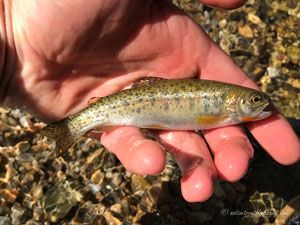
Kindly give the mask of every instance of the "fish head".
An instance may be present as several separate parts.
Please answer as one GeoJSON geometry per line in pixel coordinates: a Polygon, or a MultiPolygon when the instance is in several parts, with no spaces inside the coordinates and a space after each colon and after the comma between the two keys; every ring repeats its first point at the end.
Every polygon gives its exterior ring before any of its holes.
{"type": "Polygon", "coordinates": [[[271,115],[273,113],[270,111],[264,111],[266,108],[270,103],[271,102],[269,97],[263,93],[256,90],[249,89],[249,90],[242,92],[238,99],[236,107],[238,108],[237,113],[238,111],[238,117],[244,122],[259,120],[263,119],[271,115]]]}

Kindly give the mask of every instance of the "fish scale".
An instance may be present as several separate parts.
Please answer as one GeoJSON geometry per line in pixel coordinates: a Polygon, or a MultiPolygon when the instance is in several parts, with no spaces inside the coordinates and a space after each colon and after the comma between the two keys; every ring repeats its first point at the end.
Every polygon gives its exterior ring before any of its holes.
{"type": "Polygon", "coordinates": [[[146,80],[141,79],[135,83],[131,89],[127,89],[111,95],[101,98],[78,113],[63,120],[49,125],[42,129],[42,133],[47,136],[57,140],[57,151],[62,152],[69,148],[79,137],[92,130],[97,130],[97,132],[104,132],[120,126],[136,126],[142,128],[149,128],[171,130],[201,130],[241,123],[247,121],[252,121],[262,119],[270,115],[272,113],[263,111],[269,103],[270,99],[264,94],[256,90],[251,89],[231,84],[205,80],[191,79],[186,79],[168,80],[156,78],[145,78],[146,80]]]}

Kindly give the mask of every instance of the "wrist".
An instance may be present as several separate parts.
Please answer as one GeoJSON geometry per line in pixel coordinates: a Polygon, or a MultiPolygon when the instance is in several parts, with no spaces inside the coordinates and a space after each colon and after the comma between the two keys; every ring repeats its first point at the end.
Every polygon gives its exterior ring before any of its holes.
{"type": "Polygon", "coordinates": [[[9,85],[13,75],[16,61],[15,52],[12,23],[12,1],[8,0],[0,0],[0,104],[3,103],[6,97],[9,85]]]}

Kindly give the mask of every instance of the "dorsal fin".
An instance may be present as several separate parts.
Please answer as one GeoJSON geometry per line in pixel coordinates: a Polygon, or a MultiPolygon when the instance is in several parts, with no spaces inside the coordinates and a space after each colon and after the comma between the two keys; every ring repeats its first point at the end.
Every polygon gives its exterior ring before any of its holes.
{"type": "Polygon", "coordinates": [[[165,80],[165,79],[157,77],[145,77],[141,78],[133,82],[132,87],[132,88],[144,86],[147,86],[153,83],[163,80],[165,80]]]}

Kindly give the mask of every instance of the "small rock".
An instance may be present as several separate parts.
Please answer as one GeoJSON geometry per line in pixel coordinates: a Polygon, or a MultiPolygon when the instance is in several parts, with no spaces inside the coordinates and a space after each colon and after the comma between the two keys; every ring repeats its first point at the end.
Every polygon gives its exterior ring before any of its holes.
{"type": "Polygon", "coordinates": [[[18,151],[20,152],[24,152],[28,151],[31,147],[31,145],[27,142],[29,141],[22,141],[24,142],[19,142],[16,146],[18,151]]]}
{"type": "Polygon", "coordinates": [[[37,207],[34,207],[33,212],[33,218],[32,216],[33,220],[37,221],[41,221],[42,216],[43,212],[41,208],[39,206],[35,206],[37,207]]]}
{"type": "Polygon", "coordinates": [[[32,117],[28,115],[21,117],[20,120],[19,119],[21,125],[26,128],[27,127],[32,124],[32,120],[31,122],[32,117]]]}
{"type": "Polygon", "coordinates": [[[132,175],[131,180],[132,178],[131,187],[134,193],[135,192],[140,190],[144,190],[150,186],[149,182],[143,177],[145,176],[139,175],[132,175]]]}
{"type": "Polygon", "coordinates": [[[13,189],[0,189],[0,196],[8,202],[13,203],[16,199],[18,195],[19,192],[17,190],[13,189]]]}
{"type": "Polygon", "coordinates": [[[290,58],[293,63],[297,64],[299,62],[300,58],[300,48],[297,46],[292,46],[294,45],[287,47],[287,54],[290,58]]]}
{"type": "Polygon", "coordinates": [[[169,198],[168,183],[166,182],[157,182],[149,187],[146,191],[147,195],[151,201],[152,202],[156,205],[163,204],[161,203],[167,202],[168,198],[169,198]]]}
{"type": "Polygon", "coordinates": [[[274,67],[269,67],[268,66],[267,71],[268,76],[274,78],[274,77],[278,77],[280,74],[280,70],[278,68],[274,67]]]}
{"type": "Polygon", "coordinates": [[[93,194],[95,195],[99,192],[101,187],[99,186],[101,185],[95,184],[88,184],[88,186],[93,194]]]}
{"type": "Polygon", "coordinates": [[[14,205],[11,210],[11,212],[10,216],[12,219],[12,224],[16,225],[23,224],[26,220],[28,216],[28,213],[26,209],[22,207],[15,205],[14,205]]]}
{"type": "Polygon", "coordinates": [[[73,220],[73,221],[80,224],[93,224],[93,222],[96,216],[94,213],[89,212],[89,209],[88,209],[84,207],[80,207],[80,209],[79,207],[73,220]]]}
{"type": "Polygon", "coordinates": [[[300,196],[298,196],[294,198],[288,203],[286,205],[280,212],[276,218],[274,223],[271,225],[277,225],[294,224],[298,224],[296,223],[288,223],[288,221],[297,216],[300,216],[300,196]]]}
{"type": "Polygon", "coordinates": [[[91,181],[96,184],[100,184],[103,183],[104,177],[104,175],[102,171],[101,170],[97,170],[95,171],[94,171],[91,177],[91,181]]]}
{"type": "Polygon", "coordinates": [[[121,184],[122,180],[122,175],[119,173],[115,173],[112,178],[111,180],[111,184],[113,187],[117,187],[121,184]]]}
{"type": "Polygon", "coordinates": [[[103,148],[100,148],[88,156],[88,158],[86,160],[86,167],[89,167],[99,163],[99,162],[101,159],[101,154],[102,154],[104,150],[103,148]]]}
{"type": "Polygon", "coordinates": [[[255,24],[257,24],[259,27],[264,28],[266,27],[266,24],[263,22],[261,20],[258,16],[253,13],[249,13],[248,16],[248,20],[255,24]]]}
{"type": "Polygon", "coordinates": [[[238,30],[241,35],[248,38],[253,38],[254,34],[253,36],[253,32],[250,26],[246,24],[246,25],[239,27],[238,30]]]}
{"type": "Polygon", "coordinates": [[[300,80],[298,79],[289,78],[287,81],[287,83],[291,85],[295,88],[296,88],[300,89],[300,80]]]}
{"type": "Polygon", "coordinates": [[[115,204],[110,207],[110,211],[113,212],[113,213],[118,215],[119,217],[121,215],[122,211],[122,205],[119,203],[117,203],[115,204]]]}
{"type": "Polygon", "coordinates": [[[76,205],[83,200],[83,194],[81,193],[85,192],[85,190],[84,186],[77,182],[72,182],[66,181],[65,183],[61,183],[58,187],[54,187],[48,190],[42,199],[42,207],[44,212],[44,216],[46,220],[48,220],[52,222],[56,222],[63,218],[68,214],[72,207],[76,205]]]}
{"type": "Polygon", "coordinates": [[[122,224],[121,220],[120,220],[114,216],[113,216],[111,212],[106,211],[103,216],[104,216],[108,224],[113,225],[117,225],[122,224]]]}
{"type": "Polygon", "coordinates": [[[11,219],[9,217],[1,216],[0,217],[0,225],[11,225],[11,219]]]}
{"type": "Polygon", "coordinates": [[[43,225],[43,223],[38,221],[32,220],[28,220],[30,221],[27,221],[25,225],[43,225]]]}

